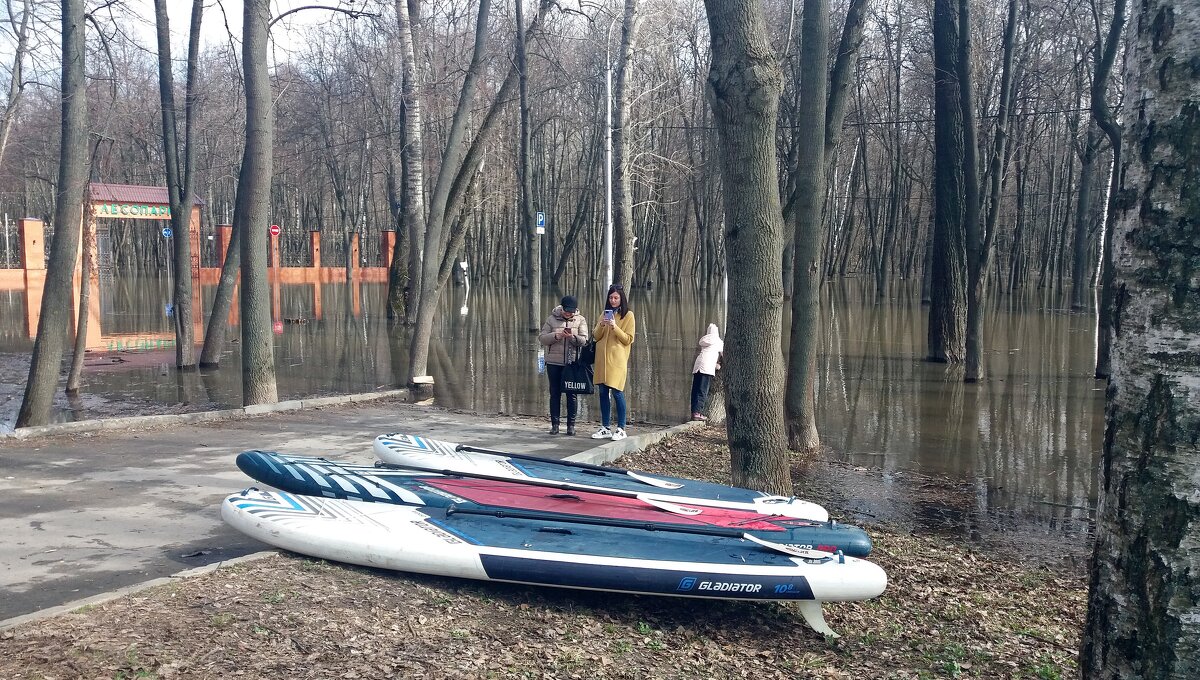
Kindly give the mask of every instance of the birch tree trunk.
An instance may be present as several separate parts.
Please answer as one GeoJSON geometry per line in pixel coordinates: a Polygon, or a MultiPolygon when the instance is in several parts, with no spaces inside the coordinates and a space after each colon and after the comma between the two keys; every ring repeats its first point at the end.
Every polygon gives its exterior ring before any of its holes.
{"type": "Polygon", "coordinates": [[[441,291],[438,282],[447,223],[447,215],[455,180],[463,167],[468,148],[466,141],[466,127],[477,84],[484,62],[490,2],[481,2],[478,10],[472,59],[459,94],[458,103],[448,132],[439,170],[431,194],[427,216],[418,218],[417,213],[424,211],[423,173],[419,170],[425,144],[420,127],[420,107],[417,87],[419,72],[415,55],[416,27],[405,0],[397,0],[396,5],[400,25],[403,84],[402,91],[405,107],[406,154],[408,178],[405,199],[410,205],[408,211],[413,225],[423,225],[424,242],[416,325],[410,350],[410,372],[413,379],[426,376],[428,369],[428,356],[436,308],[441,291]]]}
{"type": "Polygon", "coordinates": [[[1200,481],[1200,278],[1200,197],[1200,73],[1195,66],[1200,51],[1200,3],[1146,0],[1138,5],[1127,63],[1125,104],[1133,153],[1128,158],[1125,199],[1112,231],[1116,298],[1112,339],[1112,363],[1087,616],[1080,656],[1082,678],[1200,678],[1200,481]]]}
{"type": "Polygon", "coordinates": [[[27,427],[46,423],[57,387],[70,319],[72,284],[75,262],[79,252],[84,199],[88,173],[88,138],[85,58],[86,48],[84,0],[62,0],[61,36],[61,134],[54,214],[55,233],[41,303],[38,329],[22,403],[15,427],[27,427]]]}
{"type": "Polygon", "coordinates": [[[243,404],[248,405],[278,402],[278,397],[274,362],[270,293],[267,270],[269,209],[273,154],[273,120],[271,86],[268,69],[267,50],[270,17],[269,0],[245,0],[243,16],[243,63],[246,93],[246,142],[238,183],[233,222],[235,231],[240,232],[241,255],[240,288],[242,374],[243,404]]]}
{"type": "MultiPolygon", "coordinates": [[[[402,160],[404,221],[410,234],[412,253],[423,253],[422,269],[433,265],[431,261],[437,259],[437,249],[429,253],[425,209],[424,168],[424,141],[421,126],[421,105],[417,89],[419,74],[416,61],[414,27],[407,0],[396,0],[395,5],[398,23],[400,98],[404,110],[402,160]]],[[[409,345],[410,378],[425,375],[428,350],[428,335],[423,345],[418,351],[416,339],[409,345]],[[422,357],[419,368],[413,366],[419,350],[422,357]]],[[[420,324],[424,275],[409,278],[415,294],[410,300],[417,309],[416,324],[420,324]]],[[[433,315],[426,304],[426,314],[433,315]]]]}
{"type": "Polygon", "coordinates": [[[708,78],[708,95],[718,134],[725,220],[724,228],[729,287],[729,297],[725,361],[728,432],[734,484],[773,493],[791,493],[782,403],[784,377],[781,344],[783,292],[782,277],[783,225],[776,160],[776,125],[783,78],[770,43],[759,0],[705,0],[710,32],[712,58],[708,78]]]}
{"type": "Polygon", "coordinates": [[[640,18],[637,14],[637,0],[624,0],[624,11],[621,42],[613,92],[615,103],[613,114],[613,201],[615,205],[613,238],[614,258],[613,283],[622,284],[627,290],[632,283],[634,263],[634,234],[632,208],[631,164],[628,132],[631,104],[628,89],[632,66],[631,62],[637,35],[640,18]]]}
{"type": "Polygon", "coordinates": [[[1102,45],[1096,45],[1099,55],[1092,84],[1091,107],[1093,118],[1108,137],[1112,151],[1112,162],[1108,192],[1100,234],[1101,250],[1097,308],[1097,340],[1095,378],[1107,378],[1111,370],[1111,336],[1114,294],[1113,257],[1112,240],[1109,235],[1123,184],[1122,138],[1123,132],[1107,102],[1107,84],[1121,40],[1126,14],[1126,0],[1114,0],[1113,16],[1102,45]]]}

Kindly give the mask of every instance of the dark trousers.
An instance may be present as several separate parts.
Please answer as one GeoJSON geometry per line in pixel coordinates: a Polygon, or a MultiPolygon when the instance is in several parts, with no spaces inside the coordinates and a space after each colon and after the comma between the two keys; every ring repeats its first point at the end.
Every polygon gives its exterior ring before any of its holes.
{"type": "Polygon", "coordinates": [[[691,413],[700,413],[706,401],[713,376],[697,372],[693,374],[691,394],[691,413]]]}
{"type": "MultiPolygon", "coordinates": [[[[561,398],[564,393],[562,389],[562,375],[564,367],[560,365],[546,364],[546,371],[550,393],[549,405],[551,422],[556,423],[560,422],[561,398]]],[[[568,392],[566,396],[567,404],[567,423],[572,425],[575,421],[578,409],[578,402],[577,395],[568,392]]]]}

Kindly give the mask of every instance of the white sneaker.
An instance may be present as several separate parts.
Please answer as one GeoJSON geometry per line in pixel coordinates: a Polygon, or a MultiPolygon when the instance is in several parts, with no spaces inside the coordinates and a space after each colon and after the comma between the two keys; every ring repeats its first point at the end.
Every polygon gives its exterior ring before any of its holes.
{"type": "Polygon", "coordinates": [[[618,441],[628,437],[624,429],[619,427],[611,433],[611,439],[614,441],[618,441]]]}
{"type": "Polygon", "coordinates": [[[599,430],[591,435],[591,439],[602,439],[611,437],[615,438],[613,432],[606,427],[601,427],[599,430]]]}

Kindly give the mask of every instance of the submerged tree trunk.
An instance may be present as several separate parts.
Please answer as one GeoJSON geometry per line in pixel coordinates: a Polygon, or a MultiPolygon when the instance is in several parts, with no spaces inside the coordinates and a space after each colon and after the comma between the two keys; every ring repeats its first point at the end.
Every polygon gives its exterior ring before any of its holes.
{"type": "Polygon", "coordinates": [[[613,145],[613,202],[615,206],[613,243],[614,255],[613,283],[621,284],[628,289],[632,282],[634,265],[634,235],[632,206],[633,198],[631,180],[631,151],[628,143],[631,105],[631,95],[628,90],[632,67],[632,59],[640,17],[636,14],[637,0],[624,0],[624,11],[621,43],[613,92],[615,102],[612,133],[613,145]]]}
{"type": "Polygon", "coordinates": [[[1008,160],[1006,146],[1016,29],[1018,11],[1017,0],[1010,0],[1002,46],[1002,72],[996,126],[990,166],[989,210],[986,219],[982,218],[979,191],[977,156],[978,146],[974,119],[975,113],[971,75],[969,1],[963,0],[960,5],[961,59],[959,63],[966,137],[964,146],[967,155],[964,164],[967,192],[966,196],[967,262],[968,269],[965,382],[975,383],[982,378],[981,358],[983,339],[983,301],[985,296],[988,268],[999,204],[1007,170],[1008,160]]]}
{"type": "Polygon", "coordinates": [[[228,321],[235,292],[238,286],[241,258],[240,231],[236,224],[232,228],[229,246],[226,253],[206,328],[199,364],[202,367],[215,367],[219,366],[221,356],[224,351],[229,327],[228,321]]]}
{"type": "Polygon", "coordinates": [[[270,290],[268,280],[268,227],[273,155],[273,123],[272,100],[267,58],[268,28],[270,17],[269,0],[245,0],[243,24],[243,63],[246,93],[246,144],[239,179],[234,215],[234,230],[240,232],[241,257],[240,306],[243,404],[248,405],[278,402],[278,397],[274,361],[270,290]]]}
{"type": "Polygon", "coordinates": [[[1200,3],[1146,0],[1140,4],[1128,55],[1126,93],[1131,148],[1139,151],[1129,155],[1125,199],[1113,229],[1116,301],[1112,342],[1112,360],[1088,608],[1080,656],[1081,676],[1087,680],[1129,678],[1200,678],[1200,507],[1200,362],[1200,291],[1195,274],[1200,271],[1200,203],[1195,194],[1200,181],[1200,76],[1194,56],[1200,51],[1200,3]]]}
{"type": "Polygon", "coordinates": [[[801,33],[800,78],[800,97],[796,135],[799,153],[795,177],[797,201],[795,213],[793,289],[785,405],[788,443],[792,450],[806,452],[816,450],[820,444],[815,415],[816,345],[819,333],[821,264],[822,198],[824,185],[825,114],[827,102],[828,72],[829,0],[804,0],[801,33]]]}
{"type": "Polygon", "coordinates": [[[1099,153],[1100,140],[1096,127],[1089,124],[1082,154],[1075,215],[1072,260],[1072,288],[1070,306],[1073,311],[1084,310],[1087,290],[1091,287],[1091,278],[1088,272],[1089,233],[1093,184],[1096,160],[1099,153]]]}
{"type": "Polygon", "coordinates": [[[1100,233],[1099,289],[1097,307],[1096,378],[1107,378],[1111,370],[1110,353],[1114,298],[1113,254],[1112,239],[1109,235],[1123,185],[1122,129],[1115,119],[1107,101],[1107,84],[1121,40],[1126,14],[1126,0],[1115,0],[1112,18],[1102,46],[1098,45],[1099,58],[1096,63],[1091,92],[1091,106],[1093,118],[1108,137],[1112,151],[1112,162],[1108,192],[1100,233]]]}
{"type": "Polygon", "coordinates": [[[730,289],[725,358],[728,431],[734,484],[776,493],[791,493],[782,403],[784,376],[781,345],[783,291],[781,265],[784,227],[780,202],[775,140],[778,106],[782,88],[782,76],[770,43],[759,0],[705,0],[712,50],[707,92],[718,132],[725,218],[725,240],[730,289]]]}
{"type": "Polygon", "coordinates": [[[204,0],[193,0],[189,33],[188,66],[185,89],[184,132],[181,148],[176,123],[173,66],[171,58],[169,22],[165,0],[155,0],[158,54],[160,100],[167,183],[173,233],[175,279],[173,290],[172,314],[174,319],[176,342],[176,366],[180,368],[196,365],[192,301],[192,262],[190,225],[193,202],[193,180],[194,154],[192,142],[200,32],[204,0]]]}
{"type": "Polygon", "coordinates": [[[966,153],[966,124],[959,79],[960,67],[959,0],[934,0],[934,112],[935,122],[934,224],[931,260],[930,305],[928,328],[928,359],[937,362],[959,363],[965,359],[965,324],[967,273],[965,242],[965,227],[968,209],[966,197],[968,190],[965,165],[966,153]]]}
{"type": "Polygon", "coordinates": [[[528,81],[523,2],[516,2],[516,66],[519,72],[519,156],[517,166],[517,175],[519,195],[519,234],[523,236],[526,258],[525,279],[527,288],[526,311],[526,330],[537,331],[541,328],[541,268],[542,238],[535,230],[532,187],[530,110],[528,96],[528,81]]]}
{"type": "Polygon", "coordinates": [[[456,207],[460,193],[453,191],[457,186],[465,193],[466,180],[457,181],[464,167],[471,164],[463,163],[468,151],[466,135],[467,120],[484,61],[490,3],[480,3],[476,20],[474,50],[448,133],[437,176],[433,186],[427,214],[424,209],[423,174],[420,170],[425,142],[421,132],[419,98],[416,87],[419,81],[416,55],[414,51],[416,24],[404,0],[397,0],[396,6],[401,37],[401,52],[405,111],[406,153],[408,179],[405,198],[411,223],[422,227],[424,242],[416,325],[410,350],[410,370],[414,379],[425,377],[428,369],[428,356],[436,309],[441,290],[438,284],[446,228],[454,219],[449,214],[456,207]]]}
{"type": "MultiPolygon", "coordinates": [[[[418,328],[409,346],[410,385],[412,379],[426,376],[429,336],[432,331],[432,304],[425,301],[427,284],[426,271],[433,268],[440,248],[440,235],[429,236],[425,210],[424,167],[424,138],[422,132],[421,103],[417,88],[419,76],[415,48],[414,17],[410,16],[408,2],[404,0],[396,0],[399,42],[398,50],[399,56],[400,97],[404,111],[403,124],[403,190],[404,220],[411,235],[410,254],[419,253],[420,268],[409,278],[415,294],[410,301],[416,312],[414,321],[418,328]],[[427,323],[423,322],[423,314],[430,318],[427,323]]],[[[427,281],[432,289],[432,275],[427,281]]]]}
{"type": "Polygon", "coordinates": [[[72,283],[75,264],[79,251],[84,201],[88,174],[88,140],[85,55],[86,49],[84,1],[80,0],[63,0],[61,24],[61,129],[58,178],[55,186],[54,237],[41,303],[38,329],[22,403],[16,422],[17,428],[46,424],[57,387],[70,320],[72,283]]]}
{"type": "MultiPolygon", "coordinates": [[[[77,394],[81,386],[83,368],[87,343],[87,333],[91,300],[91,281],[96,265],[94,254],[96,245],[94,222],[90,227],[83,230],[80,263],[80,281],[78,297],[78,307],[76,318],[74,345],[65,390],[68,395],[77,394]]],[[[94,219],[88,213],[85,208],[85,218],[94,219]]]]}

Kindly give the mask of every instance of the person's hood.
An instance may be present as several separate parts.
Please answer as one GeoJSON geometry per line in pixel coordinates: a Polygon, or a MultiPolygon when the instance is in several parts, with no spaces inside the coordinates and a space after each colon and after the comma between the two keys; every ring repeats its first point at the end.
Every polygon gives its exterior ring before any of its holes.
{"type": "Polygon", "coordinates": [[[714,323],[710,323],[707,328],[706,334],[714,336],[719,338],[719,331],[718,326],[714,323]]]}
{"type": "Polygon", "coordinates": [[[563,309],[561,305],[559,305],[554,308],[551,315],[560,320],[565,320],[562,314],[563,313],[563,309]]]}

